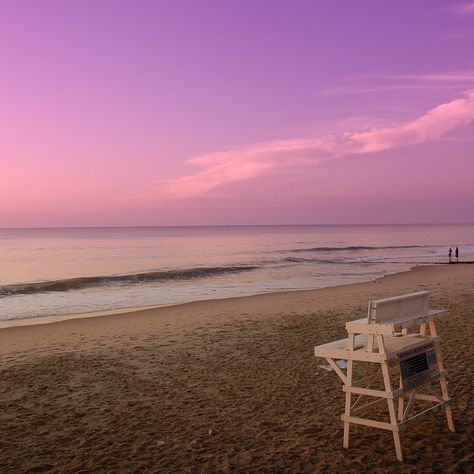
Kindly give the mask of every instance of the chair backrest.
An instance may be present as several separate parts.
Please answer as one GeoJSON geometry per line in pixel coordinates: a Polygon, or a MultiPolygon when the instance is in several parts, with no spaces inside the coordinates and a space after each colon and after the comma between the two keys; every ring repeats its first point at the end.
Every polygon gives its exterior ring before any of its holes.
{"type": "Polygon", "coordinates": [[[391,321],[404,320],[412,318],[414,319],[428,313],[429,309],[429,293],[425,291],[408,294],[382,299],[370,301],[368,309],[368,323],[387,323],[391,321]]]}

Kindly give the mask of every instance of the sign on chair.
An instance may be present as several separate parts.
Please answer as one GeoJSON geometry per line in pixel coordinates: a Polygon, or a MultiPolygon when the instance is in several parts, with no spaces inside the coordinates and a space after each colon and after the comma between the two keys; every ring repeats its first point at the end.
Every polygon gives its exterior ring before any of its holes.
{"type": "Polygon", "coordinates": [[[400,372],[402,386],[406,391],[434,380],[439,376],[439,367],[434,342],[430,341],[423,345],[415,348],[399,352],[397,356],[400,366],[400,372]]]}

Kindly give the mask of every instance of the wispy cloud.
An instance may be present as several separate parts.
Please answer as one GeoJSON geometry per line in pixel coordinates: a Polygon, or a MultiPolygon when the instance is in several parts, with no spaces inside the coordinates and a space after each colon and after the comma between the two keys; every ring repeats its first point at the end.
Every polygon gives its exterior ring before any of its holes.
{"type": "Polygon", "coordinates": [[[448,31],[440,34],[440,39],[444,41],[453,42],[459,42],[469,40],[473,38],[474,36],[472,30],[464,31],[459,30],[455,30],[453,31],[448,31]]]}
{"type": "Polygon", "coordinates": [[[470,89],[474,87],[474,71],[469,70],[467,71],[456,71],[428,74],[368,74],[350,77],[346,78],[342,83],[324,91],[325,95],[372,93],[423,91],[456,91],[470,89]]]}
{"type": "Polygon", "coordinates": [[[457,99],[447,103],[439,105],[417,119],[398,127],[387,128],[363,133],[356,133],[352,135],[352,141],[360,146],[353,152],[358,153],[372,152],[407,146],[439,138],[455,128],[467,125],[474,119],[474,90],[470,90],[467,94],[465,98],[457,99]]]}
{"type": "Polygon", "coordinates": [[[472,2],[466,2],[449,5],[446,9],[455,13],[462,15],[469,15],[474,14],[474,1],[470,1],[472,2]]]}
{"type": "Polygon", "coordinates": [[[229,183],[247,180],[273,172],[310,164],[315,164],[327,159],[355,154],[372,153],[412,145],[430,140],[438,139],[453,129],[468,125],[474,118],[474,90],[470,90],[464,97],[439,105],[413,121],[397,126],[358,132],[347,132],[337,136],[328,136],[320,138],[307,138],[275,141],[258,144],[245,148],[201,155],[190,160],[191,164],[201,168],[196,173],[159,183],[157,191],[161,196],[171,198],[189,198],[199,196],[219,186],[229,183]]]}
{"type": "MultiPolygon", "coordinates": [[[[400,84],[384,85],[384,84],[368,86],[338,86],[325,90],[323,94],[328,95],[352,94],[381,93],[403,91],[425,91],[429,90],[434,91],[452,91],[456,89],[465,89],[472,84],[460,83],[462,84],[400,84]]],[[[474,84],[474,77],[472,81],[474,84]]]]}
{"type": "Polygon", "coordinates": [[[379,80],[377,79],[386,80],[393,80],[397,81],[404,80],[411,80],[419,82],[443,82],[474,81],[474,70],[469,70],[465,71],[453,71],[441,73],[423,74],[366,74],[357,76],[349,77],[347,81],[360,80],[379,80]]]}

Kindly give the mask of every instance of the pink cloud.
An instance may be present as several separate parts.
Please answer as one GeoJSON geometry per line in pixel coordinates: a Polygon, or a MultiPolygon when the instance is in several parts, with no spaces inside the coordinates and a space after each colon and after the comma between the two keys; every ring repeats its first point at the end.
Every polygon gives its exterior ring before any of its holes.
{"type": "MultiPolygon", "coordinates": [[[[329,139],[297,139],[295,140],[284,140],[254,145],[244,149],[213,153],[202,155],[188,161],[192,164],[205,168],[196,174],[182,177],[167,182],[161,183],[160,190],[163,194],[175,198],[190,197],[200,195],[222,184],[246,180],[264,174],[277,167],[292,167],[309,159],[308,155],[315,152],[319,153],[321,158],[332,153],[333,145],[329,139]]],[[[314,162],[317,158],[313,155],[310,159],[314,162]]]]}
{"type": "Polygon", "coordinates": [[[398,81],[403,80],[411,80],[419,82],[437,82],[466,81],[470,82],[474,81],[474,71],[469,70],[467,71],[454,71],[445,73],[423,74],[398,74],[394,75],[380,74],[367,74],[356,76],[349,78],[350,81],[357,80],[394,80],[398,81]]]}
{"type": "Polygon", "coordinates": [[[442,104],[436,107],[417,119],[402,126],[361,133],[356,133],[352,135],[352,141],[359,144],[359,150],[354,150],[355,153],[361,153],[372,152],[416,144],[421,142],[438,138],[455,128],[467,125],[474,119],[474,90],[469,92],[465,98],[452,101],[448,103],[442,104]]]}
{"type": "Polygon", "coordinates": [[[171,198],[189,198],[201,195],[223,184],[251,179],[268,173],[299,166],[303,164],[315,164],[326,159],[354,154],[370,153],[408,146],[439,138],[456,128],[468,125],[474,118],[474,90],[471,90],[462,98],[437,106],[415,120],[399,126],[319,138],[308,138],[276,141],[254,145],[246,148],[202,155],[191,159],[190,163],[202,168],[198,173],[159,183],[159,195],[171,198]]]}
{"type": "Polygon", "coordinates": [[[464,15],[474,14],[474,2],[472,1],[470,2],[460,3],[451,5],[447,7],[449,10],[459,14],[464,15]]]}
{"type": "MultiPolygon", "coordinates": [[[[421,91],[426,92],[427,90],[436,91],[452,91],[458,89],[466,89],[467,84],[462,83],[460,84],[404,84],[382,85],[365,86],[361,87],[353,86],[340,86],[327,89],[322,93],[325,95],[356,94],[366,94],[405,91],[421,91]]],[[[474,83],[474,78],[471,78],[471,83],[474,83]]]]}
{"type": "Polygon", "coordinates": [[[465,71],[455,71],[443,73],[425,74],[398,74],[394,75],[380,74],[368,74],[347,78],[342,85],[338,85],[325,90],[323,94],[328,95],[388,92],[399,91],[446,91],[467,90],[474,87],[474,71],[469,70],[465,71]]]}

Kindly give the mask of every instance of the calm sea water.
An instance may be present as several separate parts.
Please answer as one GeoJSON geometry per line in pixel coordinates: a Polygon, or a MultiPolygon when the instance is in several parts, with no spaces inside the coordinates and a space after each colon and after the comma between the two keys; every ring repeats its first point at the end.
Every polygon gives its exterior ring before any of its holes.
{"type": "Polygon", "coordinates": [[[415,265],[446,262],[448,247],[459,246],[461,259],[474,260],[474,225],[402,225],[398,226],[291,226],[142,228],[18,229],[0,229],[0,321],[111,310],[122,308],[172,304],[200,300],[290,290],[317,288],[373,279],[383,275],[405,270],[415,265]]]}

